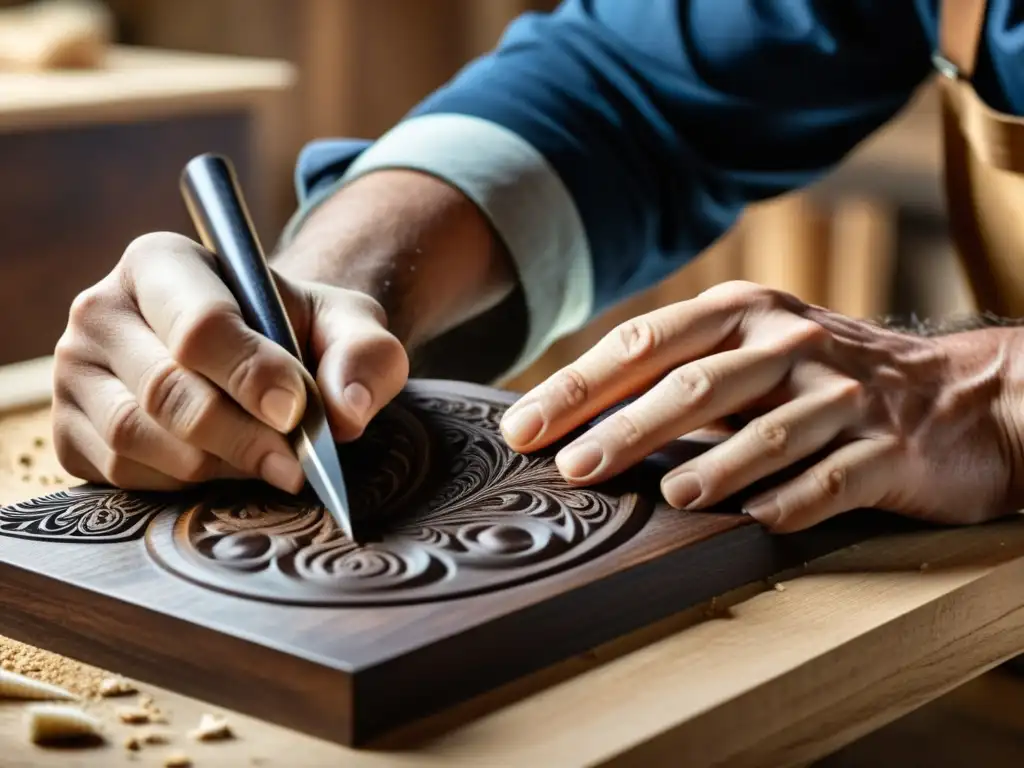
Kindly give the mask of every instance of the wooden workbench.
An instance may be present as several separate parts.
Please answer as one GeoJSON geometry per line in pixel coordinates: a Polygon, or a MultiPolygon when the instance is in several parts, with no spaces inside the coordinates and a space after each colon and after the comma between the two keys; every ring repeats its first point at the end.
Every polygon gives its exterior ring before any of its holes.
{"type": "MultiPolygon", "coordinates": [[[[657,765],[789,766],[806,764],[918,707],[1024,650],[1024,519],[975,528],[903,535],[872,541],[812,562],[776,585],[755,584],[664,623],[417,726],[372,750],[352,751],[235,714],[228,715],[239,738],[223,744],[193,745],[182,736],[175,744],[128,754],[119,741],[130,729],[111,721],[112,745],[88,751],[45,751],[29,746],[20,734],[21,704],[0,705],[4,765],[61,766],[159,765],[170,751],[185,751],[197,765],[344,766],[508,765],[559,766],[604,764],[657,765]]],[[[0,422],[0,502],[10,502],[69,484],[53,457],[48,438],[48,362],[0,370],[1,409],[0,422]],[[27,450],[35,453],[30,474],[17,461],[27,450]]],[[[201,702],[142,685],[171,716],[171,728],[182,735],[210,708],[201,702]]]]}

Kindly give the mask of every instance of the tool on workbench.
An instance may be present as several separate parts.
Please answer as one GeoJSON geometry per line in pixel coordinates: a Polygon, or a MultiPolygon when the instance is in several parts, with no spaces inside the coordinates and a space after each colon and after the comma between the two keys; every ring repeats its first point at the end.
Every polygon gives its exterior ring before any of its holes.
{"type": "MultiPolygon", "coordinates": [[[[181,191],[197,231],[204,245],[214,254],[226,284],[234,296],[248,325],[286,350],[301,361],[302,355],[297,339],[252,223],[233,168],[226,158],[211,153],[193,158],[186,166],[181,176],[181,191]]],[[[307,384],[307,402],[305,414],[294,435],[294,447],[310,484],[346,535],[356,543],[339,456],[329,428],[322,399],[311,379],[307,384]]]]}

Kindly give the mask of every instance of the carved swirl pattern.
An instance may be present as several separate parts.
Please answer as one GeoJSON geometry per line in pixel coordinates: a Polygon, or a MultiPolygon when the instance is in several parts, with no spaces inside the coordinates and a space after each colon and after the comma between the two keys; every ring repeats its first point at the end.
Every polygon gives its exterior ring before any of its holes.
{"type": "Polygon", "coordinates": [[[0,535],[29,539],[38,539],[71,542],[120,542],[139,537],[151,519],[165,506],[153,496],[112,490],[93,486],[79,486],[70,489],[0,508],[0,535]]]}
{"type": "Polygon", "coordinates": [[[477,593],[531,580],[584,560],[638,529],[651,510],[635,496],[572,488],[561,480],[552,458],[518,455],[506,447],[497,425],[511,397],[488,388],[419,381],[380,414],[360,440],[340,448],[353,515],[373,537],[359,546],[346,538],[312,494],[296,497],[271,492],[264,484],[229,483],[184,494],[140,494],[84,485],[0,509],[0,536],[64,542],[126,542],[145,534],[147,551],[163,568],[203,586],[255,599],[298,604],[351,605],[417,602],[477,593]]]}
{"type": "Polygon", "coordinates": [[[389,604],[441,599],[495,589],[533,579],[587,558],[642,524],[648,511],[636,497],[572,488],[562,481],[551,457],[526,457],[508,450],[497,427],[506,404],[495,398],[491,389],[462,387],[455,396],[445,387],[418,382],[342,457],[354,515],[374,526],[378,534],[371,542],[357,545],[347,539],[315,499],[269,495],[264,487],[209,496],[187,508],[180,516],[160,515],[146,536],[150,554],[167,568],[203,586],[253,598],[286,603],[334,605],[389,604]]]}

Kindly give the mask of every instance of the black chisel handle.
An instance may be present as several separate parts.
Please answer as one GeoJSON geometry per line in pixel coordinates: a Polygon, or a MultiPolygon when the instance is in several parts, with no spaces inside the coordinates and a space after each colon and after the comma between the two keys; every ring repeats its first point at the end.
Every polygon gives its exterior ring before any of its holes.
{"type": "Polygon", "coordinates": [[[232,165],[226,158],[213,154],[204,154],[190,160],[181,175],[181,192],[201,241],[215,256],[223,280],[233,295],[248,326],[284,348],[298,359],[302,359],[300,348],[254,228],[232,165]]]}

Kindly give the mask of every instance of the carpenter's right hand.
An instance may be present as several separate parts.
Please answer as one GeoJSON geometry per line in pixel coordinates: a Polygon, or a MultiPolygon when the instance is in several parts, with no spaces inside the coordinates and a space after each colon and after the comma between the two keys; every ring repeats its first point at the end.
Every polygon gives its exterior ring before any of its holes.
{"type": "MultiPolygon", "coordinates": [[[[218,277],[211,253],[179,234],[155,233],[133,241],[112,273],[78,296],[71,308],[69,323],[55,351],[54,438],[59,459],[68,472],[84,480],[134,489],[170,489],[217,478],[257,477],[292,493],[304,485],[303,473],[284,435],[297,425],[305,408],[304,373],[301,364],[281,348],[247,327],[230,292],[218,277]]],[[[318,365],[316,378],[337,440],[355,439],[372,416],[401,390],[408,376],[408,359],[400,341],[386,330],[386,319],[380,305],[367,295],[326,285],[293,282],[276,277],[301,345],[318,365]]]]}

